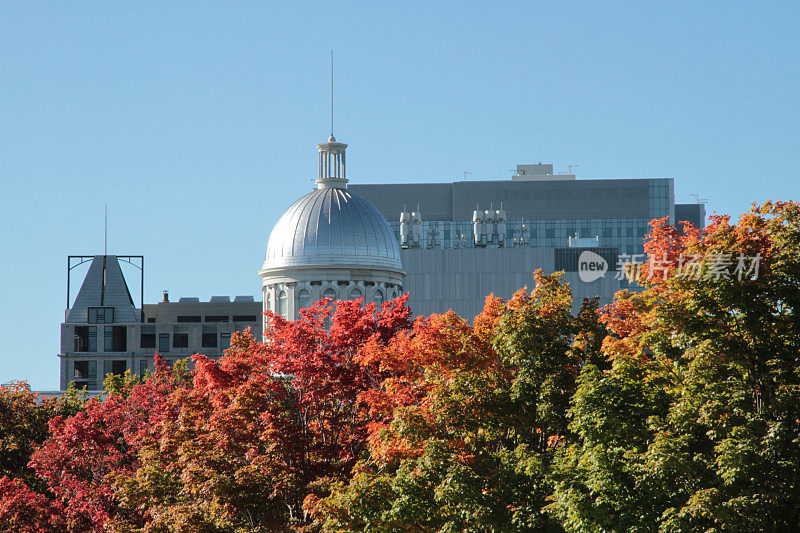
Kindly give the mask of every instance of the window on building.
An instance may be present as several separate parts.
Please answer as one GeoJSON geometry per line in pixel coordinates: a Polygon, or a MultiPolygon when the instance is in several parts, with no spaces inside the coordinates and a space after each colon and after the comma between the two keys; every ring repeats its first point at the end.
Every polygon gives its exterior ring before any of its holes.
{"type": "Polygon", "coordinates": [[[213,322],[217,323],[222,322],[229,322],[230,319],[229,316],[223,315],[209,315],[205,316],[205,322],[213,322]]]}
{"type": "Polygon", "coordinates": [[[298,294],[298,308],[301,309],[308,307],[310,304],[311,297],[310,292],[306,289],[301,289],[298,294]]]}
{"type": "Polygon", "coordinates": [[[124,360],[113,360],[111,367],[111,372],[115,375],[123,375],[127,369],[127,362],[124,360]]]}
{"type": "Polygon", "coordinates": [[[123,352],[127,350],[127,328],[124,326],[105,326],[104,331],[104,351],[109,352],[123,352]]]}
{"type": "Polygon", "coordinates": [[[202,348],[217,348],[217,330],[216,326],[203,326],[202,339],[202,348]]]}
{"type": "Polygon", "coordinates": [[[88,379],[89,367],[89,361],[74,361],[74,379],[88,379]]]}
{"type": "Polygon", "coordinates": [[[173,333],[173,348],[188,348],[188,333],[173,333]]]}
{"type": "Polygon", "coordinates": [[[114,326],[114,336],[113,334],[114,351],[118,351],[123,352],[127,351],[127,327],[123,326],[114,326]]]}
{"type": "MultiPolygon", "coordinates": [[[[330,298],[334,300],[337,299],[337,292],[333,288],[329,287],[323,293],[323,298],[330,298]]],[[[332,325],[332,312],[324,319],[323,324],[326,329],[330,329],[332,325]]]]}
{"type": "Polygon", "coordinates": [[[147,348],[156,348],[156,334],[154,326],[141,326],[140,347],[144,349],[147,348]]]}
{"type": "MultiPolygon", "coordinates": [[[[93,351],[89,349],[90,343],[90,329],[94,329],[96,333],[96,327],[84,326],[76,326],[74,329],[74,352],[86,352],[93,351]]],[[[95,346],[96,344],[96,336],[95,338],[95,346]]]]}
{"type": "Polygon", "coordinates": [[[170,351],[169,340],[169,333],[160,333],[159,336],[158,351],[161,353],[167,353],[170,351]]]}
{"type": "Polygon", "coordinates": [[[380,306],[383,302],[384,304],[385,298],[383,292],[380,290],[376,290],[374,294],[374,302],[380,306]]]}
{"type": "Polygon", "coordinates": [[[356,288],[353,288],[350,292],[349,297],[352,301],[354,299],[361,298],[362,297],[362,293],[360,289],[356,288]]]}
{"type": "Polygon", "coordinates": [[[257,322],[258,319],[256,315],[234,315],[233,317],[233,321],[236,322],[257,322]]]}
{"type": "Polygon", "coordinates": [[[231,334],[229,333],[221,333],[220,336],[220,349],[223,350],[230,348],[230,342],[231,334]]]}
{"type": "Polygon", "coordinates": [[[278,312],[283,318],[288,318],[288,299],[286,291],[282,290],[279,294],[278,299],[278,312]]]}
{"type": "Polygon", "coordinates": [[[113,307],[88,307],[88,323],[95,324],[105,324],[114,322],[114,311],[113,307]]]}
{"type": "Polygon", "coordinates": [[[73,365],[73,382],[77,388],[81,388],[85,387],[90,390],[96,389],[97,367],[97,361],[74,361],[73,365]]]}
{"type": "Polygon", "coordinates": [[[197,323],[201,322],[201,316],[192,315],[192,316],[179,315],[177,318],[177,322],[180,323],[197,323]]]}
{"type": "Polygon", "coordinates": [[[147,361],[140,361],[140,369],[139,376],[144,377],[147,373],[149,369],[149,362],[147,361]]]}
{"type": "Polygon", "coordinates": [[[88,326],[88,346],[87,351],[92,352],[97,352],[97,326],[88,326]]]}

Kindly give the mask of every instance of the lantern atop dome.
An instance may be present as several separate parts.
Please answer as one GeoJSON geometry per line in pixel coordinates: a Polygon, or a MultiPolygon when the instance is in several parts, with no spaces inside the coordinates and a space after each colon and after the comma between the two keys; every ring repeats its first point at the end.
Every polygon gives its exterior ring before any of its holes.
{"type": "Polygon", "coordinates": [[[318,189],[331,188],[345,188],[348,181],[346,178],[346,169],[345,152],[347,144],[337,142],[332,134],[327,142],[318,144],[317,149],[319,153],[318,172],[318,177],[316,181],[318,189]]]}

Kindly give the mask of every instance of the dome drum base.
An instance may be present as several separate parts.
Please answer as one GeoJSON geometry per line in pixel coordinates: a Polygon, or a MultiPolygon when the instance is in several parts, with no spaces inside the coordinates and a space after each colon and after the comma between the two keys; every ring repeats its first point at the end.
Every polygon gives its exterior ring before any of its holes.
{"type": "Polygon", "coordinates": [[[340,272],[328,278],[310,276],[306,279],[297,279],[304,276],[285,276],[265,278],[262,287],[264,311],[272,311],[289,320],[299,319],[299,310],[327,296],[339,300],[348,300],[362,298],[364,303],[381,303],[395,298],[403,294],[402,277],[396,274],[383,277],[378,271],[369,276],[352,277],[345,272],[340,272]]]}

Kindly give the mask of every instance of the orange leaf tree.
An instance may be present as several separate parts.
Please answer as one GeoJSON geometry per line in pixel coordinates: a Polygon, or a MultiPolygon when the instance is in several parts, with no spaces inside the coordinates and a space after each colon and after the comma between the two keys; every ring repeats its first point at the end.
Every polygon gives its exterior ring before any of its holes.
{"type": "Polygon", "coordinates": [[[353,479],[339,483],[328,498],[307,500],[306,507],[325,531],[402,531],[530,530],[553,525],[543,508],[551,491],[548,474],[551,462],[569,434],[566,415],[579,369],[585,358],[595,359],[603,334],[590,303],[579,317],[573,317],[571,291],[559,275],[547,276],[537,273],[534,292],[518,291],[508,302],[489,296],[482,314],[471,325],[452,312],[416,320],[412,332],[401,334],[369,354],[370,360],[395,373],[385,379],[379,389],[362,394],[381,418],[370,426],[370,457],[358,464],[353,479]]]}

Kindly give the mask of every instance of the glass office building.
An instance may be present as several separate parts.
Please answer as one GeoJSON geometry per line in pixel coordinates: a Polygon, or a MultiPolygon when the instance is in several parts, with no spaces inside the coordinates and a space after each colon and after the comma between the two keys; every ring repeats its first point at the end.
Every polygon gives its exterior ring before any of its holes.
{"type": "Polygon", "coordinates": [[[507,298],[518,288],[532,283],[531,271],[540,268],[547,272],[563,270],[578,305],[583,298],[597,296],[602,304],[610,303],[616,290],[631,287],[623,277],[612,273],[589,283],[581,280],[577,258],[585,249],[604,256],[610,270],[629,260],[644,260],[644,242],[652,220],[667,217],[672,224],[686,220],[702,228],[705,215],[704,204],[675,204],[673,178],[596,179],[577,179],[573,174],[553,174],[551,164],[519,165],[512,179],[461,181],[438,183],[351,185],[350,190],[374,204],[388,220],[400,246],[403,265],[407,272],[405,288],[411,292],[410,304],[416,315],[453,309],[466,318],[478,313],[488,293],[507,298]]]}
{"type": "MultiPolygon", "coordinates": [[[[657,218],[669,217],[675,223],[674,183],[672,178],[651,178],[647,179],[563,180],[550,180],[456,182],[449,184],[396,184],[352,185],[352,190],[376,205],[387,219],[401,244],[401,213],[417,214],[421,226],[420,239],[410,247],[429,248],[453,248],[482,246],[475,234],[475,213],[482,212],[486,224],[493,223],[493,232],[504,231],[505,236],[484,244],[490,246],[570,247],[570,238],[595,239],[600,247],[618,247],[620,254],[643,254],[643,239],[650,229],[649,222],[657,218]]],[[[690,221],[701,226],[704,215],[703,204],[683,204],[684,211],[693,212],[690,221]]]]}

